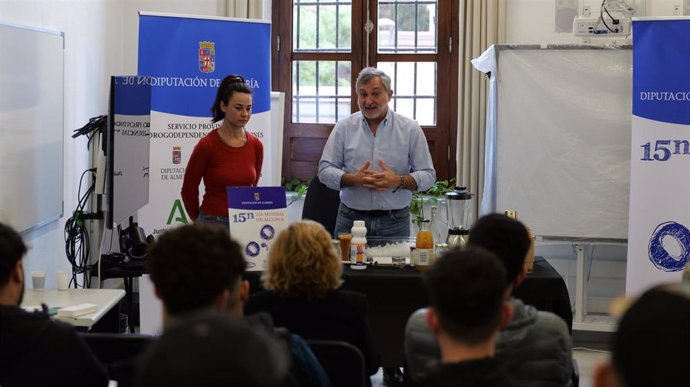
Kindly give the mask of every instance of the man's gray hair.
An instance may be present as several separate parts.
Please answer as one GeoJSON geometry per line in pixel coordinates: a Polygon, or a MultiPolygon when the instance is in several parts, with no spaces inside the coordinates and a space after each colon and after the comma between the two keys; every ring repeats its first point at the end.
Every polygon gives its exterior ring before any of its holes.
{"type": "Polygon", "coordinates": [[[391,78],[383,71],[373,67],[366,67],[360,71],[356,81],[356,85],[357,89],[360,85],[367,83],[376,77],[379,77],[384,86],[385,90],[390,93],[391,89],[391,78]]]}

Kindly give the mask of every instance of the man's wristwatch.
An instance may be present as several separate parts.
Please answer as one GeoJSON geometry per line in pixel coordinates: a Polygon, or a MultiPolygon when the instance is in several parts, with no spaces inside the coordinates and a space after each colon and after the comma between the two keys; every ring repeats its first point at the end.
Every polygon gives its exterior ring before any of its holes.
{"type": "Polygon", "coordinates": [[[405,183],[404,176],[402,175],[400,175],[400,181],[398,187],[396,187],[393,191],[393,193],[395,193],[401,189],[404,188],[405,183]]]}

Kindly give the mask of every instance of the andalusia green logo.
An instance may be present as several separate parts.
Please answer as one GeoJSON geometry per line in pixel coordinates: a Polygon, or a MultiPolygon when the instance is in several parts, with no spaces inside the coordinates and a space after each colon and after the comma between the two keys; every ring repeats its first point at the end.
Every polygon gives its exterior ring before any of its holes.
{"type": "Polygon", "coordinates": [[[176,199],[173,203],[166,225],[170,225],[174,222],[184,223],[188,223],[188,222],[182,203],[180,199],[176,199]]]}

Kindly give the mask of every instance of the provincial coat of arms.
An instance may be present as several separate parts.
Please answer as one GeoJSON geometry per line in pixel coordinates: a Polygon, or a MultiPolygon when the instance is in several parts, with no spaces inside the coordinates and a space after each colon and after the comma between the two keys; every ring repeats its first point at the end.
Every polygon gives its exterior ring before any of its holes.
{"type": "Polygon", "coordinates": [[[200,41],[199,44],[199,70],[203,73],[211,73],[215,71],[215,43],[208,41],[200,41]]]}

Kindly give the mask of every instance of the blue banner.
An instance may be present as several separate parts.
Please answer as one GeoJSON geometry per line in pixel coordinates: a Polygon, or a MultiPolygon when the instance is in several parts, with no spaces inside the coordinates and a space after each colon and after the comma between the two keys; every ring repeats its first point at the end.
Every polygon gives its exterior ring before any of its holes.
{"type": "Polygon", "coordinates": [[[254,93],[252,110],[254,114],[270,111],[270,24],[261,22],[239,21],[224,19],[206,19],[145,15],[140,15],[138,75],[152,76],[151,85],[165,87],[153,91],[156,95],[152,109],[161,112],[200,117],[211,117],[210,108],[220,81],[228,74],[240,74],[247,80],[254,93]]]}
{"type": "Polygon", "coordinates": [[[142,115],[149,116],[151,109],[151,89],[148,77],[128,76],[113,76],[115,86],[114,95],[114,113],[117,114],[131,115],[135,116],[142,115]]]}
{"type": "Polygon", "coordinates": [[[228,201],[228,208],[247,210],[258,210],[283,209],[287,207],[285,187],[227,187],[228,201]]]}
{"type": "Polygon", "coordinates": [[[636,21],[633,25],[633,60],[634,64],[633,83],[633,115],[664,122],[690,125],[690,77],[688,77],[688,63],[690,63],[690,42],[688,42],[688,32],[689,24],[688,20],[651,20],[647,21],[636,21]]]}

